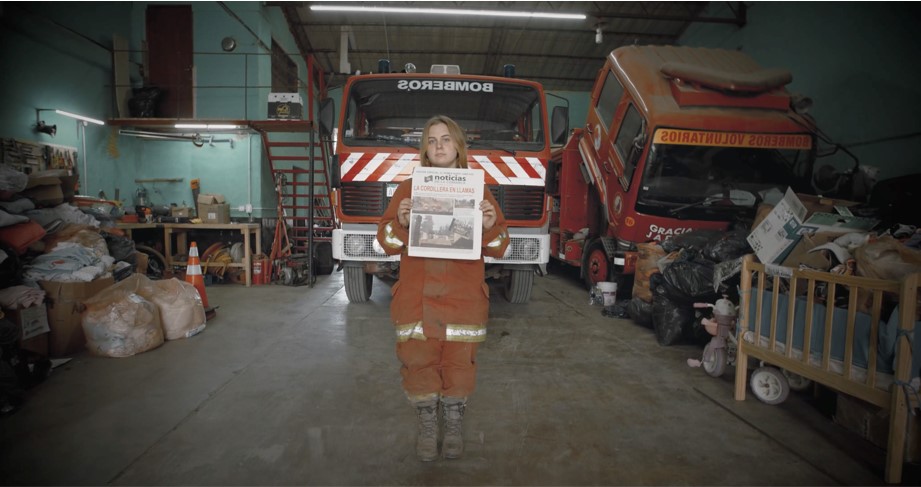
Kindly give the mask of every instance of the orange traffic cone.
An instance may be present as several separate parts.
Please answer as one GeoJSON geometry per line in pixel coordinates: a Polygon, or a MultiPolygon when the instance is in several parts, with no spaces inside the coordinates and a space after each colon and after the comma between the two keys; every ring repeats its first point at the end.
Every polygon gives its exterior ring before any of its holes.
{"type": "Polygon", "coordinates": [[[192,242],[190,248],[185,277],[185,281],[193,285],[199,293],[207,315],[210,311],[206,293],[198,251],[196,242],[192,242]]]}

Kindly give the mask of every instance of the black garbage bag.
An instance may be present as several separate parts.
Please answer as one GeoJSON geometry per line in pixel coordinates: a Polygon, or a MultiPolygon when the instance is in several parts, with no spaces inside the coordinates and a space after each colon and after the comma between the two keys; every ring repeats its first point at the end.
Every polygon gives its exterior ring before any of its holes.
{"type": "Polygon", "coordinates": [[[629,316],[627,310],[627,304],[620,302],[616,302],[613,306],[606,306],[603,308],[601,313],[603,316],[615,318],[628,318],[629,316]]]}
{"type": "Polygon", "coordinates": [[[155,118],[159,101],[163,94],[162,89],[155,87],[145,87],[141,88],[132,89],[133,95],[128,104],[129,111],[132,118],[155,118]]]}
{"type": "Polygon", "coordinates": [[[629,317],[637,324],[648,328],[652,328],[652,323],[653,303],[645,301],[639,298],[633,298],[627,303],[626,310],[629,317]]]}
{"type": "Polygon", "coordinates": [[[652,306],[652,322],[657,341],[661,346],[669,346],[678,342],[687,331],[691,329],[695,316],[695,312],[692,304],[681,303],[673,300],[664,294],[662,286],[654,295],[652,306]]]}
{"type": "Polygon", "coordinates": [[[708,243],[703,250],[703,255],[710,260],[717,263],[732,260],[753,252],[747,240],[747,236],[749,232],[747,229],[737,229],[723,233],[717,238],[708,243]]]}
{"type": "Polygon", "coordinates": [[[719,295],[715,292],[713,287],[714,263],[697,256],[693,256],[685,260],[678,260],[670,264],[662,273],[663,282],[661,286],[669,299],[676,302],[691,305],[696,302],[715,302],[719,295]]]}
{"type": "Polygon", "coordinates": [[[134,241],[125,237],[110,234],[106,234],[105,239],[109,253],[116,261],[130,261],[133,265],[135,262],[134,256],[136,250],[134,241]]]}
{"type": "Polygon", "coordinates": [[[703,252],[705,248],[721,238],[725,232],[720,230],[692,230],[692,231],[677,235],[671,236],[661,243],[662,248],[669,253],[681,249],[683,249],[694,252],[703,252]]]}

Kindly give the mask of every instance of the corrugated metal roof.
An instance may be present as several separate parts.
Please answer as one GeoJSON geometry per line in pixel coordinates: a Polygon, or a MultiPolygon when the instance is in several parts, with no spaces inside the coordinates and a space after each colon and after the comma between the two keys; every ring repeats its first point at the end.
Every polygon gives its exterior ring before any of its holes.
{"type": "Polygon", "coordinates": [[[303,54],[312,53],[326,73],[329,87],[342,86],[347,75],[341,72],[340,59],[343,32],[348,40],[347,58],[351,72],[378,72],[379,59],[390,59],[392,71],[401,71],[406,63],[413,63],[420,72],[427,72],[432,64],[459,65],[464,73],[492,75],[502,75],[504,64],[514,64],[517,77],[541,82],[548,90],[588,91],[607,54],[617,47],[632,44],[674,44],[691,22],[745,23],[744,4],[739,3],[738,17],[714,19],[701,16],[709,2],[454,2],[320,2],[280,3],[303,54]],[[586,14],[586,20],[557,20],[360,12],[341,13],[312,11],[309,6],[318,4],[499,10],[512,11],[577,13],[586,14]],[[597,26],[602,28],[602,43],[595,43],[597,26]]]}

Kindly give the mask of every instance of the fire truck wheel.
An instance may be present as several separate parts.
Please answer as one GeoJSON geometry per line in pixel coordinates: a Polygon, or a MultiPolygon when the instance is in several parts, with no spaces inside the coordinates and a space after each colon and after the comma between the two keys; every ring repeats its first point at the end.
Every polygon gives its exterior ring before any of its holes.
{"type": "Polygon", "coordinates": [[[588,290],[593,289],[598,282],[610,281],[610,262],[605,251],[603,243],[599,240],[595,240],[589,244],[585,253],[584,268],[584,275],[585,285],[588,290]]]}
{"type": "Polygon", "coordinates": [[[354,263],[358,265],[349,265],[353,263],[346,263],[344,270],[344,278],[347,297],[351,303],[360,303],[367,302],[370,298],[372,286],[373,275],[365,272],[361,263],[354,263]]]}
{"type": "Polygon", "coordinates": [[[513,304],[523,304],[529,301],[533,284],[534,272],[532,269],[513,269],[507,278],[504,289],[506,299],[513,304]]]}

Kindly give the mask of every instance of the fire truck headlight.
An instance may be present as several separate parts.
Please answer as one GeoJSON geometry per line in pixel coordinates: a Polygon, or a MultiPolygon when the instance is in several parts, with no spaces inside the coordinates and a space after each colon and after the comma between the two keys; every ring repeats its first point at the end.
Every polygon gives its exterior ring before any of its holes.
{"type": "Polygon", "coordinates": [[[363,240],[363,236],[359,235],[346,235],[344,241],[344,250],[346,255],[354,256],[358,256],[362,255],[365,245],[363,240]]]}
{"type": "Polygon", "coordinates": [[[529,238],[524,239],[517,240],[517,247],[518,245],[517,253],[522,260],[532,261],[533,260],[537,260],[540,252],[540,244],[537,239],[529,238]]]}
{"type": "Polygon", "coordinates": [[[383,248],[376,238],[372,238],[372,247],[375,253],[382,254],[384,254],[384,250],[383,248]]]}

